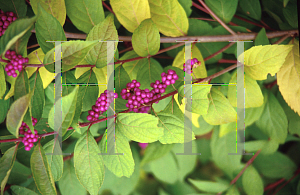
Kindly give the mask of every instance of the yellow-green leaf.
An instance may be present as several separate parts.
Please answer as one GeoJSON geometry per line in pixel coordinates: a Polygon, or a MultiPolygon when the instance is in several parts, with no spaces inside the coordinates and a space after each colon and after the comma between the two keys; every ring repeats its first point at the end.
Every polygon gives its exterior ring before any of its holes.
{"type": "Polygon", "coordinates": [[[293,48],[289,53],[283,65],[277,74],[277,82],[279,86],[279,89],[283,97],[289,106],[300,116],[300,65],[299,46],[299,42],[296,40],[294,40],[293,48]]]}
{"type": "Polygon", "coordinates": [[[233,107],[231,105],[227,98],[218,90],[214,88],[212,88],[210,93],[208,95],[210,102],[208,110],[206,115],[203,115],[204,120],[208,123],[212,125],[219,125],[228,123],[233,122],[237,120],[237,114],[233,107]]]}
{"type": "MultiPolygon", "coordinates": [[[[256,107],[260,107],[263,103],[263,96],[260,87],[257,83],[257,81],[253,79],[246,74],[244,74],[244,79],[245,97],[245,103],[244,107],[247,108],[256,107]]],[[[229,102],[230,102],[233,107],[237,107],[237,87],[234,85],[229,85],[228,88],[228,94],[227,94],[229,102]]],[[[236,83],[237,81],[237,75],[236,70],[232,75],[231,79],[230,79],[229,83],[236,83]]],[[[244,90],[242,89],[241,89],[243,93],[244,93],[244,90]]]]}
{"type": "Polygon", "coordinates": [[[288,54],[292,49],[293,45],[265,45],[263,46],[255,46],[244,52],[244,56],[243,54],[238,57],[238,61],[242,61],[241,58],[244,57],[245,71],[245,73],[249,75],[252,78],[256,80],[263,80],[267,79],[267,76],[269,72],[273,77],[278,71],[283,64],[288,54]]]}
{"type": "Polygon", "coordinates": [[[245,171],[242,176],[242,180],[243,188],[248,195],[263,195],[264,193],[264,187],[262,179],[260,175],[257,170],[252,166],[254,165],[250,165],[245,171]]]}
{"type": "Polygon", "coordinates": [[[64,25],[66,17],[66,12],[65,1],[63,0],[57,0],[53,1],[49,0],[30,0],[30,3],[33,10],[36,15],[38,15],[38,4],[40,4],[43,8],[46,11],[57,19],[61,25],[62,26],[64,25]]]}
{"type": "Polygon", "coordinates": [[[110,0],[110,3],[115,14],[118,20],[128,31],[133,33],[135,29],[139,26],[142,21],[146,19],[151,17],[150,12],[150,10],[148,0],[121,0],[123,1],[115,0],[110,0]]]}
{"type": "Polygon", "coordinates": [[[156,26],[151,19],[147,19],[142,22],[134,32],[132,36],[132,45],[135,52],[140,56],[145,57],[148,55],[154,55],[159,51],[160,45],[160,36],[158,28],[156,26]]]}
{"type": "Polygon", "coordinates": [[[151,13],[151,18],[158,28],[161,33],[167,36],[175,37],[179,36],[183,36],[187,35],[189,25],[187,16],[183,8],[178,1],[179,0],[149,0],[150,9],[151,13]]]}

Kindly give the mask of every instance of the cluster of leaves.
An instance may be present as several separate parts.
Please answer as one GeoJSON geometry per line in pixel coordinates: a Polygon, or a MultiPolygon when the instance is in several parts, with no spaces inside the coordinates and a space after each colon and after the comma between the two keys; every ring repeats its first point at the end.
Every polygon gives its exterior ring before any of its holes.
{"type": "Polygon", "coordinates": [[[137,2],[130,0],[117,0],[103,1],[103,5],[99,1],[91,0],[78,1],[70,0],[47,1],[41,0],[11,0],[0,2],[0,10],[14,12],[19,18],[11,24],[0,39],[0,53],[2,57],[0,65],[0,147],[2,154],[0,161],[0,176],[1,194],[128,194],[199,194],[208,193],[245,194],[263,194],[265,189],[273,189],[283,181],[292,178],[281,191],[285,193],[300,193],[299,169],[300,129],[300,66],[298,37],[287,38],[280,44],[272,44],[280,38],[269,39],[265,29],[292,30],[298,27],[296,0],[205,0],[206,5],[234,32],[258,32],[254,42],[245,43],[246,52],[237,57],[237,43],[224,51],[217,52],[229,44],[225,42],[199,43],[192,44],[192,58],[197,58],[202,64],[193,70],[192,108],[185,111],[185,90],[183,65],[185,61],[185,47],[169,48],[177,43],[161,43],[161,39],[181,36],[226,35],[231,34],[216,21],[204,20],[208,15],[196,9],[197,4],[191,0],[141,0],[137,2]],[[179,78],[174,85],[169,86],[158,104],[151,104],[151,114],[129,113],[119,93],[133,78],[141,83],[141,89],[150,88],[150,83],[160,78],[161,73],[169,69],[175,70],[179,78]],[[124,155],[98,155],[108,150],[107,141],[110,131],[106,131],[108,117],[105,112],[97,122],[90,123],[86,119],[88,112],[99,96],[106,88],[107,78],[114,79],[115,91],[120,96],[115,101],[115,152],[124,155]],[[235,85],[221,85],[225,83],[235,84],[238,80],[236,71],[223,71],[229,66],[221,62],[239,60],[244,57],[245,65],[245,152],[256,154],[253,162],[252,156],[228,155],[236,152],[237,95],[235,85]],[[13,50],[30,59],[25,69],[15,78],[9,77],[4,70],[5,65],[4,54],[8,50],[13,50]],[[31,117],[37,118],[38,122],[34,127],[41,138],[31,151],[26,152],[19,136],[19,128],[24,120],[32,130],[31,117]],[[201,155],[176,155],[184,151],[184,122],[192,122],[192,151],[201,155]],[[119,51],[125,49],[124,44],[119,42],[121,36],[132,37],[132,51],[128,51],[119,57],[119,51]],[[62,97],[56,101],[54,83],[58,73],[62,76],[62,97]],[[54,123],[55,114],[54,103],[61,103],[63,121],[54,123]],[[61,70],[55,69],[55,51],[61,51],[61,70]],[[114,60],[115,64],[114,78],[107,74],[107,63],[114,60]],[[197,84],[204,78],[219,72],[224,73],[210,79],[210,83],[197,84]],[[57,127],[61,129],[62,151],[54,131],[57,127]],[[150,143],[144,151],[139,148],[137,142],[150,143]],[[107,57],[109,48],[115,53],[114,58],[107,57]],[[111,5],[113,13],[104,10],[103,6],[111,5]],[[38,42],[38,48],[34,50],[27,47],[38,42]],[[192,121],[188,121],[184,114],[192,114],[192,121]],[[98,41],[115,40],[111,45],[98,41]],[[262,19],[264,28],[257,25],[262,19]],[[164,52],[160,59],[154,56],[164,52]],[[60,43],[52,41],[65,41],[60,43]]]}

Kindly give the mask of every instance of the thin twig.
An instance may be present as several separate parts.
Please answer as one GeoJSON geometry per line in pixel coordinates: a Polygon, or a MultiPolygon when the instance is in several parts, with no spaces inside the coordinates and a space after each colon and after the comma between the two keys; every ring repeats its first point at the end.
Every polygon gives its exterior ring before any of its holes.
{"type": "Polygon", "coordinates": [[[115,14],[111,8],[103,1],[102,2],[103,6],[111,12],[111,13],[115,14]]]}
{"type": "Polygon", "coordinates": [[[220,63],[235,63],[238,61],[234,60],[225,59],[221,59],[217,62],[220,63]]]}
{"type": "Polygon", "coordinates": [[[230,43],[218,51],[209,56],[204,59],[204,61],[206,61],[212,58],[226,50],[230,47],[236,43],[234,42],[232,42],[230,43]]]}
{"type": "Polygon", "coordinates": [[[287,181],[277,189],[276,190],[273,194],[274,195],[277,193],[285,186],[299,174],[300,174],[300,168],[298,168],[293,176],[287,181]]]}
{"type": "Polygon", "coordinates": [[[280,39],[273,43],[274,44],[279,44],[291,36],[291,35],[288,34],[284,36],[280,38],[280,39]]]}
{"type": "Polygon", "coordinates": [[[34,47],[39,47],[39,44],[34,44],[32,45],[27,47],[27,49],[36,48],[34,47]]]}
{"type": "Polygon", "coordinates": [[[213,18],[217,20],[225,29],[233,35],[236,35],[236,33],[225,24],[212,10],[202,1],[204,0],[198,0],[207,11],[211,14],[213,18]]]}
{"type": "Polygon", "coordinates": [[[230,183],[230,185],[233,185],[235,182],[236,184],[236,182],[245,171],[252,163],[259,154],[261,151],[262,150],[258,150],[252,158],[247,162],[245,166],[239,173],[230,183]]]}
{"type": "Polygon", "coordinates": [[[130,51],[134,48],[132,47],[128,47],[130,48],[127,48],[123,50],[120,51],[119,54],[129,51],[130,51]]]}

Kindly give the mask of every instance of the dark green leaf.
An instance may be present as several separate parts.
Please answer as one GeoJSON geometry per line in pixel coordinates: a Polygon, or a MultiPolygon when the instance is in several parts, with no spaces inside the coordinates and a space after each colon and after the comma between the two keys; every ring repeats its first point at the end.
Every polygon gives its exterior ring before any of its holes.
{"type": "Polygon", "coordinates": [[[53,48],[55,47],[55,43],[53,42],[46,42],[49,41],[65,41],[67,40],[65,35],[64,30],[58,20],[52,15],[46,12],[40,4],[38,4],[38,9],[39,15],[36,23],[35,26],[37,40],[41,48],[45,54],[53,48]]]}
{"type": "Polygon", "coordinates": [[[266,45],[270,44],[270,43],[267,37],[265,28],[262,28],[257,35],[254,42],[255,46],[262,45],[266,45]]]}
{"type": "MultiPolygon", "coordinates": [[[[10,99],[4,100],[4,97],[3,95],[3,98],[0,98],[0,123],[2,123],[5,119],[8,111],[10,107],[10,99]]],[[[5,96],[8,93],[8,89],[6,89],[5,96]]],[[[0,85],[2,88],[3,86],[4,85],[0,85]]],[[[5,85],[6,87],[6,82],[5,85]]]]}
{"type": "Polygon", "coordinates": [[[52,140],[43,146],[43,148],[46,154],[49,166],[50,166],[51,171],[54,181],[58,181],[62,177],[63,171],[63,156],[58,154],[61,154],[61,151],[59,151],[60,147],[58,140],[59,139],[56,139],[52,140]]]}
{"type": "Polygon", "coordinates": [[[16,100],[23,96],[24,96],[29,93],[29,89],[28,76],[26,71],[24,70],[22,70],[19,74],[15,82],[14,95],[14,99],[16,100]]]}
{"type": "Polygon", "coordinates": [[[38,194],[31,190],[21,186],[14,185],[10,187],[11,191],[12,189],[13,195],[38,195],[38,194]]]}
{"type": "Polygon", "coordinates": [[[213,29],[211,25],[207,22],[202,20],[194,19],[189,18],[189,26],[188,35],[191,36],[199,36],[204,35],[211,32],[213,29]]]}
{"type": "Polygon", "coordinates": [[[0,43],[0,54],[2,54],[4,53],[21,37],[29,30],[30,30],[32,26],[36,20],[36,17],[31,17],[33,18],[19,19],[18,19],[8,26],[7,30],[5,31],[4,35],[1,36],[0,43]]]}
{"type": "Polygon", "coordinates": [[[37,147],[36,145],[34,149],[30,159],[30,164],[33,176],[34,179],[37,187],[42,194],[52,195],[57,194],[53,177],[46,157],[45,152],[39,141],[37,147]]]}
{"type": "Polygon", "coordinates": [[[31,91],[33,91],[33,95],[31,101],[31,110],[32,116],[38,120],[39,121],[42,115],[44,107],[45,101],[45,96],[44,92],[43,83],[39,72],[37,70],[37,72],[33,74],[33,76],[29,79],[30,87],[31,91]]]}
{"type": "Polygon", "coordinates": [[[248,16],[256,20],[261,20],[261,10],[260,1],[258,0],[240,0],[239,3],[240,6],[243,12],[248,16]]]}
{"type": "Polygon", "coordinates": [[[229,1],[225,0],[206,0],[205,2],[208,7],[224,22],[226,23],[230,22],[236,11],[238,3],[238,0],[233,0],[229,1]]]}
{"type": "Polygon", "coordinates": [[[296,29],[298,28],[298,18],[297,16],[298,14],[296,1],[291,1],[291,3],[290,1],[284,9],[283,7],[283,14],[285,18],[292,27],[296,29]]]}
{"type": "Polygon", "coordinates": [[[13,167],[15,161],[18,145],[15,145],[5,152],[0,161],[0,168],[1,166],[0,173],[0,178],[1,190],[1,194],[3,194],[3,192],[10,174],[11,171],[13,167]]]}
{"type": "Polygon", "coordinates": [[[15,13],[17,16],[17,18],[21,18],[25,16],[27,11],[27,6],[25,2],[26,1],[20,0],[7,0],[5,1],[1,1],[0,4],[0,8],[3,12],[7,12],[11,11],[15,13]]]}
{"type": "Polygon", "coordinates": [[[121,90],[125,88],[126,88],[126,84],[130,82],[131,82],[131,80],[128,75],[124,68],[122,67],[124,66],[117,66],[119,67],[115,68],[115,74],[113,78],[111,75],[109,79],[114,79],[115,81],[115,92],[119,94],[120,94],[121,90]]]}
{"type": "Polygon", "coordinates": [[[89,32],[94,26],[98,24],[104,20],[104,9],[103,11],[102,3],[96,3],[92,0],[83,0],[77,1],[69,0],[65,0],[65,3],[68,17],[69,17],[74,25],[80,30],[86,33],[90,33],[89,32]]]}

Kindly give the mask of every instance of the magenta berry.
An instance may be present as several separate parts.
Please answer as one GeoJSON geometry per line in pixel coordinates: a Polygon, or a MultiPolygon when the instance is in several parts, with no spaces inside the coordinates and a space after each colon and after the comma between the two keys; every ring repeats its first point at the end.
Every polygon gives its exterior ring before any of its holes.
{"type": "MultiPolygon", "coordinates": [[[[33,143],[37,142],[39,137],[38,134],[37,130],[34,130],[35,135],[34,133],[33,135],[31,130],[30,130],[28,125],[24,122],[22,122],[21,127],[19,129],[19,134],[25,136],[22,139],[23,145],[24,143],[25,149],[26,151],[30,151],[31,149],[34,145],[33,143]]],[[[35,126],[37,122],[37,119],[33,117],[32,118],[32,122],[33,126],[35,126]]]]}
{"type": "Polygon", "coordinates": [[[11,51],[9,50],[5,53],[5,57],[11,61],[9,62],[8,62],[5,68],[5,72],[6,71],[8,76],[17,77],[17,75],[16,71],[18,70],[20,73],[23,69],[23,63],[27,63],[28,62],[28,58],[24,58],[20,55],[17,55],[15,51],[11,51]]]}
{"type": "Polygon", "coordinates": [[[12,12],[6,12],[4,13],[1,9],[0,18],[0,36],[1,36],[5,33],[5,29],[7,29],[10,24],[15,20],[17,19],[16,15],[12,12]]]}
{"type": "MultiPolygon", "coordinates": [[[[108,107],[107,104],[109,104],[114,101],[112,100],[118,98],[118,94],[110,91],[105,90],[98,98],[95,104],[95,105],[92,106],[92,110],[90,110],[88,111],[89,115],[87,116],[87,120],[90,121],[96,121],[102,113],[103,114],[106,110],[107,112],[108,107]]],[[[121,93],[122,95],[122,92],[121,93]]]]}

